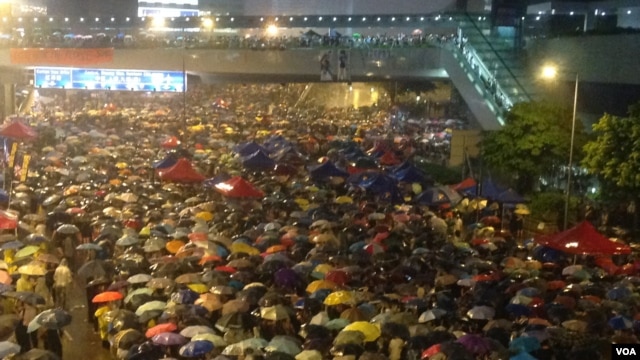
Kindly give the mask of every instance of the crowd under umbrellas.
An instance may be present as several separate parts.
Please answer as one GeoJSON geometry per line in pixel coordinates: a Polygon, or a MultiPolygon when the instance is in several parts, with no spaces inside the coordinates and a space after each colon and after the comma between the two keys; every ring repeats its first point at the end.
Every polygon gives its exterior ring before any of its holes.
{"type": "MultiPolygon", "coordinates": [[[[172,98],[159,98],[132,109],[115,102],[100,108],[88,106],[73,113],[62,108],[48,111],[33,119],[35,130],[23,124],[32,136],[14,137],[21,153],[33,157],[27,176],[10,187],[10,211],[2,212],[4,262],[0,263],[0,295],[9,302],[38,310],[25,332],[61,334],[67,324],[85,319],[71,318],[65,303],[56,308],[42,291],[23,291],[13,286],[15,276],[38,280],[52,273],[64,259],[76,279],[72,286],[85,286],[88,319],[114,359],[382,359],[574,359],[610,353],[610,343],[637,343],[638,266],[630,255],[632,248],[603,237],[587,223],[553,236],[517,241],[501,225],[501,203],[481,209],[484,221],[462,224],[454,214],[455,207],[496,202],[498,198],[466,199],[447,184],[437,184],[418,165],[418,159],[429,157],[420,146],[420,134],[386,134],[389,114],[384,108],[367,112],[354,110],[295,108],[293,96],[282,95],[280,85],[207,87],[189,93],[188,122],[181,122],[172,98]]],[[[10,339],[0,343],[0,357],[11,356],[17,359],[57,359],[55,352],[36,348],[26,351],[10,339]]],[[[0,332],[9,338],[21,321],[6,304],[0,319],[0,332]]]]}

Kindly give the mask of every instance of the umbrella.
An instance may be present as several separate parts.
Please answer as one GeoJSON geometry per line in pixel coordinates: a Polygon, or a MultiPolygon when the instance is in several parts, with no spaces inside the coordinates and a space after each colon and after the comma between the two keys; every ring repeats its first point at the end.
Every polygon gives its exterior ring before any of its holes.
{"type": "Polygon", "coordinates": [[[166,303],[162,301],[155,300],[146,303],[142,305],[136,309],[135,313],[138,317],[149,311],[163,311],[166,307],[166,303]]]}
{"type": "Polygon", "coordinates": [[[177,330],[177,326],[173,323],[162,323],[164,324],[159,324],[150,328],[145,332],[145,336],[148,338],[152,338],[157,335],[163,333],[172,332],[176,330],[177,330]]]}
{"type": "Polygon", "coordinates": [[[0,358],[4,358],[10,355],[15,354],[20,352],[20,346],[12,342],[7,341],[4,341],[0,342],[0,358]]]}
{"type": "Polygon", "coordinates": [[[330,294],[325,299],[323,303],[330,306],[334,305],[351,304],[355,304],[355,299],[352,293],[348,291],[337,291],[330,294]]]}
{"type": "Polygon", "coordinates": [[[32,255],[38,251],[40,249],[39,246],[30,245],[22,248],[15,253],[15,258],[19,258],[26,257],[32,255]]]}
{"type": "Polygon", "coordinates": [[[265,307],[260,310],[260,315],[262,319],[274,321],[289,319],[290,315],[288,309],[282,305],[274,305],[276,306],[265,307]]]}
{"type": "Polygon", "coordinates": [[[461,344],[471,353],[480,355],[489,353],[492,349],[491,343],[488,339],[478,335],[472,334],[467,334],[457,339],[457,342],[461,344]]]}
{"type": "Polygon", "coordinates": [[[6,292],[1,295],[8,297],[14,298],[31,305],[44,305],[45,301],[43,297],[35,293],[26,291],[19,291],[17,292],[6,292]]]}
{"type": "Polygon", "coordinates": [[[617,315],[609,319],[608,323],[611,328],[615,330],[630,329],[633,327],[633,322],[632,320],[621,315],[617,315]]]}
{"type": "Polygon", "coordinates": [[[467,316],[472,319],[483,320],[492,320],[495,315],[495,311],[492,307],[486,306],[475,306],[467,312],[467,316]]]}
{"type": "Polygon", "coordinates": [[[115,301],[122,299],[123,299],[123,295],[119,292],[113,291],[107,291],[99,294],[93,297],[92,302],[95,303],[101,303],[115,301]]]}
{"type": "Polygon", "coordinates": [[[215,347],[222,348],[226,347],[227,345],[226,341],[220,336],[218,335],[207,333],[202,333],[197,335],[196,335],[191,338],[191,341],[198,341],[202,340],[211,342],[215,347]]]}
{"type": "Polygon", "coordinates": [[[71,323],[72,317],[69,313],[61,309],[50,309],[44,311],[39,314],[29,323],[28,328],[28,332],[32,332],[36,330],[40,327],[44,327],[48,329],[60,329],[65,326],[69,325],[71,323]]]}
{"type": "Polygon", "coordinates": [[[213,334],[215,333],[213,329],[207,326],[199,325],[192,325],[194,326],[190,326],[186,327],[180,331],[180,335],[181,335],[187,338],[192,338],[197,335],[204,334],[213,334]]]}
{"type": "Polygon", "coordinates": [[[115,345],[118,349],[128,350],[134,345],[141,342],[144,338],[142,334],[138,331],[134,329],[124,329],[126,330],[119,331],[114,337],[113,341],[115,345]]]}
{"type": "Polygon", "coordinates": [[[57,234],[58,233],[65,234],[75,234],[79,232],[79,230],[75,225],[69,224],[64,224],[60,226],[56,229],[57,234]]]}
{"type": "Polygon", "coordinates": [[[509,349],[513,351],[520,352],[525,352],[529,353],[540,349],[541,345],[539,340],[534,337],[522,336],[514,339],[509,343],[509,349]]]}
{"type": "Polygon", "coordinates": [[[131,284],[138,284],[145,283],[149,282],[152,279],[151,275],[145,274],[137,274],[132,276],[127,279],[127,282],[131,284]]]}
{"type": "Polygon", "coordinates": [[[59,264],[60,262],[59,258],[56,255],[44,253],[43,254],[39,254],[36,260],[41,262],[55,264],[59,264]]]}
{"type": "Polygon", "coordinates": [[[24,265],[18,268],[18,273],[25,275],[32,276],[43,276],[46,274],[46,270],[44,267],[34,263],[29,263],[31,264],[24,265]]]}
{"type": "Polygon", "coordinates": [[[357,331],[361,332],[364,336],[366,342],[370,342],[374,341],[380,337],[381,331],[379,327],[374,324],[367,322],[363,321],[359,321],[351,324],[344,328],[343,331],[357,331]]]}
{"type": "Polygon", "coordinates": [[[80,267],[77,272],[78,275],[85,278],[98,278],[105,277],[106,273],[103,264],[102,260],[91,260],[80,267]]]}
{"type": "Polygon", "coordinates": [[[173,287],[175,283],[172,279],[166,278],[153,278],[146,283],[146,287],[153,289],[163,289],[173,287]]]}
{"type": "Polygon", "coordinates": [[[215,326],[218,330],[223,331],[230,329],[245,329],[250,327],[251,321],[250,315],[243,313],[239,312],[235,312],[224,315],[216,322],[215,326]]]}
{"type": "Polygon", "coordinates": [[[154,335],[151,340],[154,344],[168,346],[181,345],[186,344],[188,340],[184,337],[179,334],[171,332],[165,332],[154,335]]]}
{"type": "Polygon", "coordinates": [[[434,308],[424,312],[419,316],[418,321],[420,323],[424,323],[441,318],[447,314],[447,311],[438,308],[434,308]]]}
{"type": "Polygon", "coordinates": [[[268,342],[264,339],[260,338],[251,338],[229,345],[223,350],[222,355],[231,355],[240,356],[246,354],[247,350],[251,349],[254,354],[260,354],[262,349],[268,346],[268,342]]]}
{"type": "Polygon", "coordinates": [[[294,356],[301,352],[302,350],[301,346],[298,340],[290,336],[276,335],[271,340],[268,345],[265,349],[268,352],[280,352],[288,354],[294,356]]]}
{"type": "Polygon", "coordinates": [[[214,344],[208,341],[201,340],[199,341],[192,341],[182,346],[179,351],[179,354],[184,357],[199,357],[203,356],[214,349],[214,344]]]}

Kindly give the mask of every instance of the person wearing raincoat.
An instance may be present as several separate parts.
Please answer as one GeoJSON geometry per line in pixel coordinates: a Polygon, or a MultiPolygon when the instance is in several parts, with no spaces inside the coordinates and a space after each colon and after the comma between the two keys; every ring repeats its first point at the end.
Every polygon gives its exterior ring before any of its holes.
{"type": "Polygon", "coordinates": [[[62,259],[60,265],[56,269],[54,273],[54,294],[55,306],[64,309],[66,308],[67,292],[68,294],[69,287],[73,281],[71,272],[67,265],[66,259],[62,259]]]}
{"type": "Polygon", "coordinates": [[[100,337],[102,341],[102,346],[106,349],[110,349],[109,336],[109,322],[105,314],[112,310],[117,309],[115,303],[111,302],[104,306],[99,307],[94,314],[97,320],[98,324],[98,328],[100,337]]]}
{"type": "Polygon", "coordinates": [[[33,292],[34,290],[34,285],[29,276],[22,274],[16,283],[16,291],[21,292],[33,292]]]}

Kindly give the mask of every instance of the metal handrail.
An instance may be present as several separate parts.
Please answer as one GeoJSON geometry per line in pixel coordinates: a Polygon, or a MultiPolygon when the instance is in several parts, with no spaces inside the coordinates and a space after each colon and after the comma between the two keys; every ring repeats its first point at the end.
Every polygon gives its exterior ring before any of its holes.
{"type": "Polygon", "coordinates": [[[531,101],[532,97],[520,82],[516,76],[506,64],[504,60],[493,46],[492,44],[486,37],[473,19],[469,13],[465,13],[465,15],[475,29],[480,35],[484,41],[495,55],[499,61],[513,79],[524,95],[531,101]]]}

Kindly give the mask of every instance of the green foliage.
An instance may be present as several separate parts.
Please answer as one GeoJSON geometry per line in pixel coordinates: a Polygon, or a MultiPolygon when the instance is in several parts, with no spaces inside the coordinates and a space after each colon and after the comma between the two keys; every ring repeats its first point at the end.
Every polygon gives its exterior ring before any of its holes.
{"type": "Polygon", "coordinates": [[[630,108],[628,117],[619,117],[606,114],[592,127],[596,138],[584,146],[585,157],[582,164],[589,172],[599,177],[603,188],[616,193],[628,191],[634,192],[640,189],[640,102],[630,108]]]}
{"type": "Polygon", "coordinates": [[[423,159],[416,159],[415,163],[416,167],[420,169],[431,176],[435,183],[444,184],[451,184],[458,183],[461,179],[461,168],[451,168],[441,165],[433,163],[428,162],[423,159]]]}
{"type": "MultiPolygon", "coordinates": [[[[482,141],[481,148],[483,159],[488,166],[504,173],[512,174],[518,183],[517,189],[521,192],[528,194],[541,176],[555,177],[559,166],[566,165],[568,161],[572,122],[572,113],[567,109],[545,103],[531,102],[515,104],[507,115],[504,126],[501,130],[487,133],[482,141]]],[[[581,121],[576,121],[574,148],[574,159],[577,164],[582,155],[580,150],[585,141],[585,137],[581,121]]]]}
{"type": "Polygon", "coordinates": [[[533,215],[545,222],[555,223],[558,219],[563,216],[565,196],[562,192],[557,191],[555,192],[539,192],[532,194],[529,205],[530,209],[533,215]]]}

